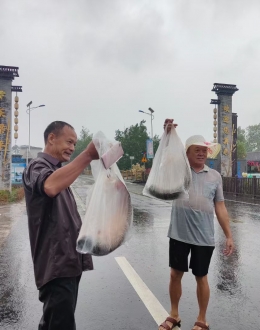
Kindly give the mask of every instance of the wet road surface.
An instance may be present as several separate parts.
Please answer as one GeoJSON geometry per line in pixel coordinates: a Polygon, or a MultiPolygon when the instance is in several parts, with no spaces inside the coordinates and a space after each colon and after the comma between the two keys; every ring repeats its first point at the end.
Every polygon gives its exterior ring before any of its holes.
{"type": "MultiPolygon", "coordinates": [[[[116,261],[116,257],[125,257],[143,281],[162,305],[167,312],[169,308],[168,285],[169,280],[167,231],[169,223],[171,206],[170,202],[160,201],[141,196],[142,186],[134,184],[128,184],[134,208],[134,225],[130,241],[108,256],[94,258],[95,270],[83,274],[80,286],[76,317],[78,330],[93,329],[137,330],[148,329],[158,329],[155,321],[133,288],[116,261]]],[[[223,252],[225,239],[216,220],[216,248],[214,252],[210,269],[209,278],[211,289],[211,298],[208,311],[208,321],[211,325],[211,329],[243,330],[247,328],[260,329],[260,265],[259,261],[260,241],[260,224],[259,205],[231,202],[226,202],[232,221],[231,225],[236,247],[235,253],[229,258],[223,256],[223,252]]],[[[20,204],[12,209],[0,209],[0,220],[3,213],[7,223],[8,211],[12,230],[0,249],[0,330],[31,330],[36,329],[41,315],[42,305],[38,300],[38,293],[35,287],[29,245],[25,204],[20,204]]],[[[180,305],[180,313],[182,320],[182,330],[191,329],[196,319],[197,309],[195,281],[191,273],[183,275],[183,294],[180,305]]],[[[93,181],[87,177],[83,176],[75,182],[74,189],[80,213],[84,215],[84,206],[87,189],[93,181]]]]}

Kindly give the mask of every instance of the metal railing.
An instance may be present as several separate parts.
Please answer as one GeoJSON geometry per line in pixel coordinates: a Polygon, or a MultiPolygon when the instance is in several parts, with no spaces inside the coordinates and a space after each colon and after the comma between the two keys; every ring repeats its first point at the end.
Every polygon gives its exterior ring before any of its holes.
{"type": "Polygon", "coordinates": [[[232,193],[238,196],[248,196],[256,198],[260,198],[260,178],[237,178],[231,177],[233,178],[227,177],[223,177],[223,191],[227,193],[232,193]]]}

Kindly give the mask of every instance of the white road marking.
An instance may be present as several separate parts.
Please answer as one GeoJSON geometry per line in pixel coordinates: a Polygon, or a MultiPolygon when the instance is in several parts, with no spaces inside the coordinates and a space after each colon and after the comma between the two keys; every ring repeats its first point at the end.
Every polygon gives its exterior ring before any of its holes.
{"type": "MultiPolygon", "coordinates": [[[[144,304],[155,321],[158,325],[162,323],[168,316],[168,314],[164,308],[143,281],[134,269],[130,264],[125,257],[115,257],[116,260],[125,275],[144,304]]],[[[175,327],[174,329],[179,330],[179,327],[175,327]]]]}

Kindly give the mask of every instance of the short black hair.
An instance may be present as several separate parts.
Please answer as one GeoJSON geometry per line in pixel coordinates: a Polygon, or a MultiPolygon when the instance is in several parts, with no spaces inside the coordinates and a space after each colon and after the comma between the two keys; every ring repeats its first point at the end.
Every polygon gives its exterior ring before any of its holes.
{"type": "Polygon", "coordinates": [[[48,137],[51,132],[57,136],[61,133],[62,129],[66,126],[74,130],[74,128],[69,124],[65,122],[61,121],[55,121],[48,125],[44,132],[44,141],[46,146],[48,138],[48,137]]]}

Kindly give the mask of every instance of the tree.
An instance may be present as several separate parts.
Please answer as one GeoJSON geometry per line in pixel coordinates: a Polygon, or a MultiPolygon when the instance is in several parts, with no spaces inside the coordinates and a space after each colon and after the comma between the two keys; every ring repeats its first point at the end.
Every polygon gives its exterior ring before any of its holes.
{"type": "MultiPolygon", "coordinates": [[[[145,125],[145,120],[142,120],[139,124],[133,125],[123,131],[117,130],[115,138],[117,141],[120,141],[124,150],[124,156],[119,160],[118,165],[121,170],[126,170],[131,168],[131,163],[130,156],[134,156],[133,164],[140,163],[140,165],[143,155],[146,151],[146,141],[149,137],[147,133],[147,129],[145,125]]],[[[159,138],[160,137],[156,136],[153,138],[154,142],[154,154],[158,148],[159,142],[159,138]]],[[[146,164],[146,168],[151,167],[153,161],[149,160],[146,164]]]]}
{"type": "Polygon", "coordinates": [[[260,124],[256,124],[258,125],[252,125],[247,127],[246,130],[246,148],[247,152],[258,151],[260,151],[260,124]]]}
{"type": "Polygon", "coordinates": [[[82,128],[77,142],[74,153],[72,155],[71,160],[75,159],[87,146],[91,141],[92,139],[93,134],[91,134],[89,130],[87,128],[83,127],[82,128]]]}
{"type": "Polygon", "coordinates": [[[242,159],[246,158],[246,131],[240,127],[238,127],[237,132],[237,159],[242,159]]]}

